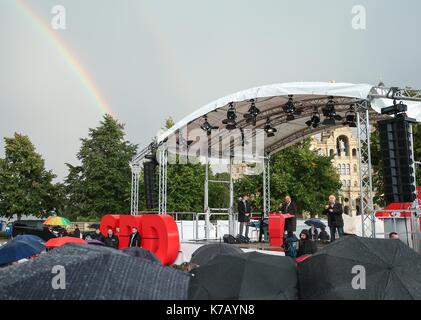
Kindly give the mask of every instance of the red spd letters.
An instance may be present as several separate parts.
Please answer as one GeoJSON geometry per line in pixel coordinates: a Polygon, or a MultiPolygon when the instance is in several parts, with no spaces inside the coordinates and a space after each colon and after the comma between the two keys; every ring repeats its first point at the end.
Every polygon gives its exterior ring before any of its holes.
{"type": "Polygon", "coordinates": [[[171,216],[165,214],[127,215],[114,215],[111,214],[102,216],[100,227],[101,233],[106,237],[108,233],[108,229],[112,229],[119,240],[119,250],[128,247],[131,231],[133,227],[137,228],[141,237],[141,247],[151,251],[160,259],[163,264],[168,265],[172,264],[176,259],[178,255],[180,246],[177,224],[171,216]]]}

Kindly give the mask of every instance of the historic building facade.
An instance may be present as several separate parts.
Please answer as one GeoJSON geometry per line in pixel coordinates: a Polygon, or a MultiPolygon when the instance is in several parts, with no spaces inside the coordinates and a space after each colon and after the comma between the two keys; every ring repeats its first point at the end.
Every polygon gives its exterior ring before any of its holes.
{"type": "Polygon", "coordinates": [[[338,201],[343,204],[345,213],[352,215],[356,215],[359,207],[359,199],[360,186],[358,150],[358,141],[349,127],[344,127],[329,131],[312,137],[312,141],[311,148],[320,154],[328,156],[333,156],[332,164],[336,169],[340,177],[340,180],[342,184],[338,201]]]}

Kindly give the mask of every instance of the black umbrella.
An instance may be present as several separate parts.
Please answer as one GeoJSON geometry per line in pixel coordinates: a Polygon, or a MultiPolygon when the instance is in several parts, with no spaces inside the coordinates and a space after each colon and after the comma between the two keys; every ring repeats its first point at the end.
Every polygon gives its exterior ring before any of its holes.
{"type": "Polygon", "coordinates": [[[305,224],[309,226],[313,225],[317,228],[326,227],[326,225],[320,220],[315,218],[311,218],[307,220],[306,219],[305,224]]]}
{"type": "Polygon", "coordinates": [[[217,243],[211,244],[204,245],[200,247],[195,251],[193,253],[191,257],[190,262],[200,266],[205,264],[217,255],[220,254],[233,254],[244,253],[241,249],[235,246],[229,244],[221,243],[217,243]]]}
{"type": "Polygon", "coordinates": [[[139,258],[144,259],[155,262],[161,263],[161,261],[159,259],[155,254],[148,250],[138,247],[130,247],[122,249],[123,252],[131,256],[139,258]]]}
{"type": "Polygon", "coordinates": [[[90,224],[88,227],[88,228],[93,229],[99,229],[100,228],[100,224],[96,223],[92,223],[94,224],[90,224]]]}
{"type": "Polygon", "coordinates": [[[250,300],[267,299],[294,300],[298,298],[297,277],[296,263],[291,257],[279,256],[254,252],[245,253],[229,255],[218,255],[206,264],[192,270],[193,277],[191,280],[189,290],[189,299],[196,300],[223,300],[227,299],[232,300],[250,300]]]}
{"type": "Polygon", "coordinates": [[[143,259],[136,258],[114,249],[100,246],[72,244],[66,244],[23,264],[4,268],[0,270],[0,299],[76,300],[102,300],[106,299],[119,300],[152,300],[187,299],[188,284],[191,277],[189,274],[143,259]],[[53,289],[54,277],[61,273],[53,273],[53,266],[64,266],[65,274],[65,289],[53,289]]]}
{"type": "Polygon", "coordinates": [[[353,236],[346,236],[334,242],[298,265],[300,296],[304,299],[324,299],[329,300],[336,299],[356,300],[421,299],[421,256],[399,240],[364,238],[353,236]]]}

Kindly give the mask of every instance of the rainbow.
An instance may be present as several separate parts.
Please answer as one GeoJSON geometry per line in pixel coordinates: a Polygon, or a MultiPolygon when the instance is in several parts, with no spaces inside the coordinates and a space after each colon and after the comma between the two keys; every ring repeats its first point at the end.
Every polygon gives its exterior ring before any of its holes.
{"type": "Polygon", "coordinates": [[[88,92],[95,102],[95,104],[102,114],[108,114],[114,117],[114,113],[111,109],[90,75],[80,62],[77,59],[70,49],[59,36],[59,33],[53,29],[47,22],[40,18],[38,14],[23,0],[17,0],[18,7],[32,20],[40,32],[46,36],[53,46],[63,57],[68,66],[75,74],[83,86],[88,92]]]}

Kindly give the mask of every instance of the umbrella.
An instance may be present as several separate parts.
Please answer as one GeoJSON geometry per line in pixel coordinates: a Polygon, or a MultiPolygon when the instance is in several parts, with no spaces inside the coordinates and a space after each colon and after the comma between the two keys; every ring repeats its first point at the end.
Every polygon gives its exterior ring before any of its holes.
{"type": "Polygon", "coordinates": [[[217,255],[220,254],[238,254],[244,252],[240,248],[224,243],[217,243],[211,244],[204,245],[200,247],[195,251],[193,253],[191,257],[190,262],[200,266],[205,264],[217,255]]]}
{"type": "Polygon", "coordinates": [[[314,218],[312,218],[307,220],[306,219],[305,224],[309,226],[313,225],[317,228],[326,227],[326,226],[321,220],[314,218]]]}
{"type": "Polygon", "coordinates": [[[20,240],[32,242],[37,242],[44,243],[45,241],[41,238],[35,235],[25,234],[23,235],[17,235],[15,238],[14,236],[14,240],[20,240]]]}
{"type": "Polygon", "coordinates": [[[191,278],[189,274],[143,259],[132,257],[120,251],[111,248],[99,246],[74,244],[68,244],[46,253],[37,258],[11,268],[0,269],[0,300],[6,299],[13,300],[174,300],[187,298],[188,284],[191,278]],[[59,277],[60,271],[52,274],[52,270],[59,270],[64,267],[65,273],[61,273],[65,280],[61,284],[58,279],[54,284],[65,285],[65,290],[54,289],[52,285],[53,277],[59,277]]]}
{"type": "Polygon", "coordinates": [[[45,242],[45,246],[49,248],[53,248],[56,247],[61,246],[67,243],[74,243],[85,244],[88,242],[82,239],[73,237],[66,236],[64,237],[53,238],[45,242]]]}
{"type": "Polygon", "coordinates": [[[13,240],[8,242],[4,245],[0,247],[0,265],[2,265],[14,262],[24,258],[27,258],[40,253],[46,249],[46,247],[40,243],[37,243],[19,240],[13,240]]]}
{"type": "Polygon", "coordinates": [[[71,222],[67,219],[63,217],[55,216],[51,216],[42,224],[49,225],[66,226],[71,224],[71,222]]]}
{"type": "Polygon", "coordinates": [[[300,288],[300,294],[303,299],[313,299],[336,300],[341,299],[358,300],[421,299],[421,256],[399,240],[364,238],[353,236],[346,236],[327,246],[298,265],[298,269],[300,288]]]}
{"type": "Polygon", "coordinates": [[[206,264],[192,270],[193,277],[190,283],[189,292],[189,299],[196,300],[258,300],[263,299],[290,300],[294,300],[298,298],[297,278],[297,268],[294,259],[289,257],[266,254],[255,252],[227,255],[218,255],[206,264]]]}
{"type": "Polygon", "coordinates": [[[100,224],[96,223],[92,224],[91,223],[88,227],[88,228],[93,229],[99,229],[100,228],[100,224]]]}
{"type": "Polygon", "coordinates": [[[134,257],[137,257],[142,259],[146,259],[150,261],[157,262],[161,263],[161,262],[157,256],[155,254],[148,250],[138,247],[130,247],[122,249],[123,252],[134,257]]]}
{"type": "Polygon", "coordinates": [[[87,241],[87,244],[96,245],[100,245],[104,246],[105,245],[104,242],[94,239],[90,240],[84,240],[87,241]]]}

